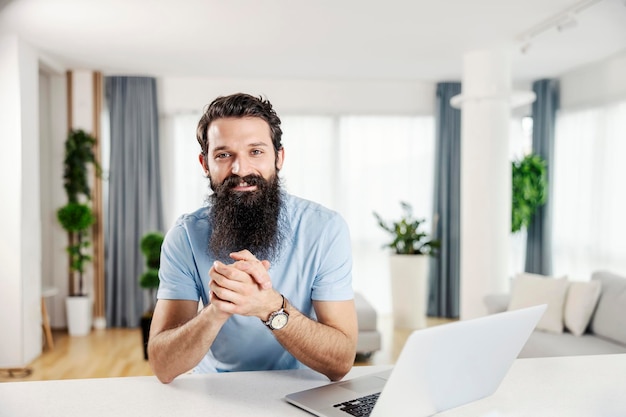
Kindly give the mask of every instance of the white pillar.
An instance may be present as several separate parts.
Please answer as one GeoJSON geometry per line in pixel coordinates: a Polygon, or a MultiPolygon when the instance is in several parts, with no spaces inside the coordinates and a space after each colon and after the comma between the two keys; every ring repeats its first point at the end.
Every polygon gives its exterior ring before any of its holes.
{"type": "Polygon", "coordinates": [[[454,104],[462,106],[461,157],[461,224],[460,315],[462,320],[481,316],[486,313],[482,298],[489,293],[503,291],[508,271],[509,242],[511,215],[511,169],[509,159],[509,136],[511,92],[511,77],[510,56],[506,50],[479,50],[465,53],[463,67],[462,94],[454,104]]]}
{"type": "Polygon", "coordinates": [[[41,353],[42,343],[40,298],[41,294],[41,237],[39,167],[38,110],[38,64],[36,51],[12,35],[2,35],[0,39],[0,141],[2,148],[0,155],[0,196],[2,200],[0,210],[0,368],[24,367],[41,353]]]}

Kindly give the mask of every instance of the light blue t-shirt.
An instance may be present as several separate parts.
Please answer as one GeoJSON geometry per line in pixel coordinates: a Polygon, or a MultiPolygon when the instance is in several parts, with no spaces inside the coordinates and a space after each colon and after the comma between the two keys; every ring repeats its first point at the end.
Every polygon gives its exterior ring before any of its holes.
{"type": "MultiPolygon", "coordinates": [[[[287,298],[292,305],[304,314],[315,319],[312,300],[325,301],[338,301],[353,299],[352,278],[352,259],[350,238],[347,225],[339,214],[320,205],[288,194],[282,194],[288,230],[279,255],[273,262],[269,271],[273,287],[287,298]]],[[[207,306],[209,295],[209,271],[215,259],[208,249],[208,240],[211,230],[208,218],[208,207],[203,207],[193,213],[181,216],[166,236],[162,248],[159,274],[160,280],[158,299],[200,300],[207,306]]],[[[195,372],[216,372],[262,370],[293,369],[305,367],[276,341],[270,329],[257,318],[233,315],[227,321],[218,334],[209,352],[195,368],[195,372]]]]}

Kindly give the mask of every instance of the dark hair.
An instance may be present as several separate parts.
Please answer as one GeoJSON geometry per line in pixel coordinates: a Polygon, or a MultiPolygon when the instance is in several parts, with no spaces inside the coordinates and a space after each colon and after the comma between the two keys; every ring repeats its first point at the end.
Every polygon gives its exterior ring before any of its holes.
{"type": "Polygon", "coordinates": [[[242,93],[238,93],[227,96],[221,96],[217,98],[207,107],[198,124],[197,131],[197,139],[202,149],[202,153],[206,156],[208,152],[208,128],[213,121],[222,118],[232,118],[257,117],[266,121],[269,125],[271,137],[275,151],[278,152],[282,147],[281,139],[282,137],[282,131],[280,127],[281,121],[268,100],[261,97],[256,97],[242,93]]]}

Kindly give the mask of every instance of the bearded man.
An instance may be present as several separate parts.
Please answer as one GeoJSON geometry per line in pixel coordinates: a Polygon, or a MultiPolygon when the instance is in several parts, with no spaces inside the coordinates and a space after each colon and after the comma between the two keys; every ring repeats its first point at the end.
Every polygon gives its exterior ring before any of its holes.
{"type": "Polygon", "coordinates": [[[148,348],[150,365],[161,382],[168,383],[179,375],[192,369],[196,372],[216,372],[310,368],[325,375],[331,380],[339,380],[350,370],[355,357],[357,325],[351,280],[351,247],[347,225],[340,215],[315,203],[290,195],[282,190],[278,173],[284,162],[281,122],[268,100],[243,93],[215,99],[207,108],[198,125],[197,138],[201,148],[199,160],[213,190],[206,207],[181,217],[167,234],[162,249],[158,298],[153,317],[148,348]]]}

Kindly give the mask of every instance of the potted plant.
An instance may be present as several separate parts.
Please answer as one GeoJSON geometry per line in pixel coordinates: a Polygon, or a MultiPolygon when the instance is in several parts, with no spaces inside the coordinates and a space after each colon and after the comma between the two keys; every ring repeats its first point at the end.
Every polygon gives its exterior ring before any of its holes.
{"type": "Polygon", "coordinates": [[[512,162],[512,216],[511,231],[514,233],[528,227],[536,210],[546,202],[547,192],[547,173],[546,162],[543,158],[536,154],[531,153],[520,160],[512,162]]]}
{"type": "Polygon", "coordinates": [[[88,177],[90,163],[95,168],[96,175],[100,176],[100,168],[96,160],[93,148],[96,142],[94,137],[81,130],[71,130],[65,143],[64,174],[64,186],[69,203],[57,210],[57,218],[60,224],[68,232],[68,245],[66,249],[68,256],[69,274],[68,297],[66,301],[68,328],[69,334],[73,336],[88,334],[91,328],[91,302],[85,290],[84,277],[86,264],[93,259],[87,251],[91,243],[89,231],[95,220],[90,204],[91,198],[88,177]]]}
{"type": "Polygon", "coordinates": [[[440,247],[440,242],[429,237],[427,233],[420,230],[425,220],[413,218],[411,205],[405,202],[400,202],[404,213],[399,220],[394,222],[386,222],[377,212],[373,213],[380,227],[392,236],[392,241],[383,246],[393,250],[390,256],[390,267],[394,325],[396,327],[414,329],[426,327],[426,317],[428,290],[428,257],[436,254],[436,250],[440,247]]]}
{"type": "Polygon", "coordinates": [[[142,315],[141,324],[143,341],[144,357],[147,361],[148,357],[147,347],[151,322],[156,300],[155,296],[155,292],[159,285],[159,272],[161,248],[164,238],[163,232],[151,232],[144,235],[140,242],[140,248],[146,260],[146,270],[139,278],[139,283],[141,287],[149,291],[150,305],[148,310],[142,315]]]}

